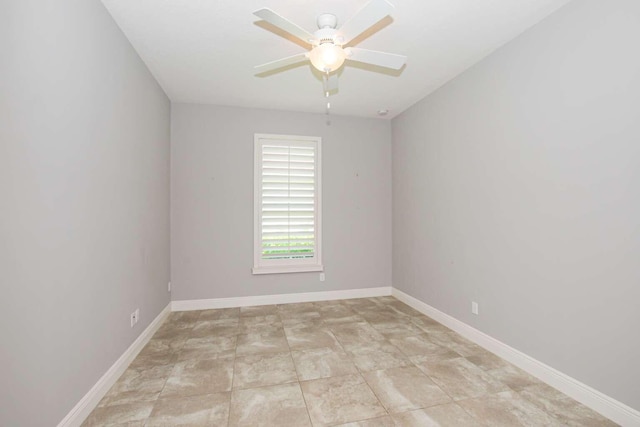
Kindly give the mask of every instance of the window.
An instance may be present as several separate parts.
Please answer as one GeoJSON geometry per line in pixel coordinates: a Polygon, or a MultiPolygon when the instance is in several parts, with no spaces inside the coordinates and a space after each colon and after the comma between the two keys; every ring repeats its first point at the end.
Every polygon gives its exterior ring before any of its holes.
{"type": "Polygon", "coordinates": [[[321,248],[321,137],[256,134],[254,141],[255,145],[254,178],[254,261],[253,274],[286,273],[295,272],[322,271],[321,248]]]}

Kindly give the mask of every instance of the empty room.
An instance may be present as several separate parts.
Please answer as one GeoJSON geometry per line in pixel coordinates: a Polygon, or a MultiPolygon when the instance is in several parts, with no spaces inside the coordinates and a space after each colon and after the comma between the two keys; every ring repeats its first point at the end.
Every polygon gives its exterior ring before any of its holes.
{"type": "Polygon", "coordinates": [[[640,426],[640,3],[636,0],[59,0],[7,0],[0,3],[0,334],[0,427],[149,426],[425,426],[640,426]]]}

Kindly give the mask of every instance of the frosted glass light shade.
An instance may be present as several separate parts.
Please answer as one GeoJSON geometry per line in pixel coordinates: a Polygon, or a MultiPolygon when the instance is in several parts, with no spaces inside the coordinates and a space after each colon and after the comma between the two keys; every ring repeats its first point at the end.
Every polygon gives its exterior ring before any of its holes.
{"type": "Polygon", "coordinates": [[[327,43],[314,47],[310,53],[310,60],[314,67],[323,72],[333,72],[342,66],[346,58],[346,53],[341,47],[328,43],[327,43]]]}

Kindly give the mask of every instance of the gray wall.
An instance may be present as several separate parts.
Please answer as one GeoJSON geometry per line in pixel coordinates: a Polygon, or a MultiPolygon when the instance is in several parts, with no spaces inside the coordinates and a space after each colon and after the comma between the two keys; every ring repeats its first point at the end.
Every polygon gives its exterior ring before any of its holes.
{"type": "Polygon", "coordinates": [[[251,296],[290,293],[352,289],[391,285],[391,135],[390,121],[340,117],[332,117],[328,126],[324,115],[184,104],[172,104],[172,192],[171,199],[172,231],[172,299],[177,300],[251,296]],[[323,261],[327,280],[319,283],[319,273],[252,275],[253,247],[253,133],[297,134],[322,137],[323,187],[323,261]]]}
{"type": "Polygon", "coordinates": [[[578,0],[571,3],[393,120],[393,286],[635,408],[640,410],[640,342],[638,338],[640,287],[640,54],[640,2],[633,0],[578,0]],[[474,317],[470,312],[471,300],[479,302],[480,314],[474,317]]]}
{"type": "Polygon", "coordinates": [[[0,379],[0,426],[54,426],[64,417],[168,303],[169,255],[169,172],[170,102],[98,0],[69,0],[50,2],[17,0],[2,3],[0,17],[0,264],[2,291],[0,302],[0,379]],[[128,315],[138,306],[141,311],[141,320],[132,330],[128,315]]]}

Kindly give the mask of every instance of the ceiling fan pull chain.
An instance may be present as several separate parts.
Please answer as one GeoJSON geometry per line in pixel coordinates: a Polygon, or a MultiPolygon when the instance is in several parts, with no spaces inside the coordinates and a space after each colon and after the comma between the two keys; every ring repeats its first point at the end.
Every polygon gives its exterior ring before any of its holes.
{"type": "Polygon", "coordinates": [[[329,72],[325,72],[324,76],[323,77],[323,85],[325,97],[329,98],[329,72]]]}
{"type": "Polygon", "coordinates": [[[327,117],[330,113],[330,103],[329,98],[330,94],[329,85],[329,71],[326,71],[323,77],[323,82],[325,98],[327,99],[326,112],[327,117]]]}

